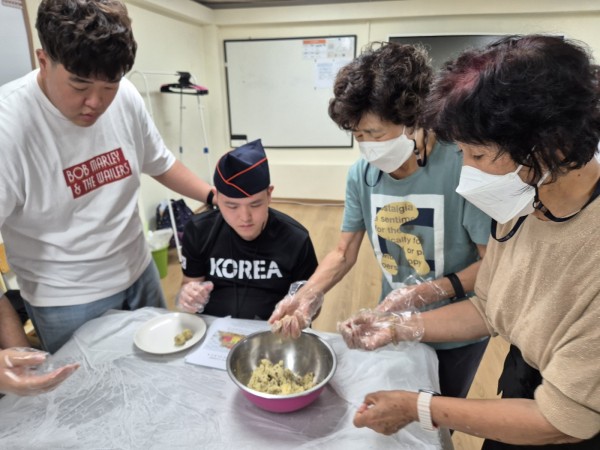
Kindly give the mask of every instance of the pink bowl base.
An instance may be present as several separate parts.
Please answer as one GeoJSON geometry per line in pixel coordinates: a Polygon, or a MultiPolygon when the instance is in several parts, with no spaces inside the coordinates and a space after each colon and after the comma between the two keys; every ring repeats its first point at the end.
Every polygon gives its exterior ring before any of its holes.
{"type": "Polygon", "coordinates": [[[282,413],[297,411],[307,406],[315,401],[319,396],[324,388],[324,386],[304,396],[286,399],[268,399],[259,397],[247,391],[242,391],[243,394],[253,403],[260,408],[271,412],[282,413]]]}

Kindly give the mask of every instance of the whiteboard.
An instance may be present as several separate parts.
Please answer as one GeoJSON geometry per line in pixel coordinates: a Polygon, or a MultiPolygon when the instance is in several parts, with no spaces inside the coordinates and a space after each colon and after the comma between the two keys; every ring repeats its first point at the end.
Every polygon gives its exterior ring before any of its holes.
{"type": "Polygon", "coordinates": [[[340,129],[328,116],[328,104],[333,95],[333,82],[338,70],[354,59],[356,51],[356,36],[330,36],[274,39],[224,40],[224,47],[230,135],[233,147],[241,142],[262,139],[264,147],[289,148],[352,148],[353,140],[351,133],[340,129]]]}
{"type": "Polygon", "coordinates": [[[21,2],[3,0],[0,4],[0,47],[0,86],[26,74],[31,71],[33,67],[31,57],[30,46],[27,31],[24,11],[19,5],[21,2]]]}

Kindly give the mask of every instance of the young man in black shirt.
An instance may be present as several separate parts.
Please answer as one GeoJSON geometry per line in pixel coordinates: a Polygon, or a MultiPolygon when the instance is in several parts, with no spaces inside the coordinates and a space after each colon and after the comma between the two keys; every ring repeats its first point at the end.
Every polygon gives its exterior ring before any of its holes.
{"type": "Polygon", "coordinates": [[[203,312],[210,315],[265,320],[269,318],[278,302],[287,294],[291,284],[297,281],[306,280],[315,270],[318,264],[315,252],[307,230],[294,219],[269,207],[273,188],[270,184],[268,161],[260,140],[256,140],[227,153],[219,160],[214,174],[215,202],[220,209],[202,213],[193,217],[185,227],[182,248],[183,282],[176,301],[179,309],[189,312],[203,312]]]}

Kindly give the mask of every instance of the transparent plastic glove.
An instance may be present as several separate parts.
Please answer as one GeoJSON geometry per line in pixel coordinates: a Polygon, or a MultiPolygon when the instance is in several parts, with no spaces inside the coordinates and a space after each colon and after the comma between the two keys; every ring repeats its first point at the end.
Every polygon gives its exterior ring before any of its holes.
{"type": "Polygon", "coordinates": [[[49,354],[32,348],[10,348],[8,349],[0,350],[0,392],[5,394],[10,393],[24,396],[35,395],[53,390],[74,372],[79,367],[79,363],[67,364],[61,367],[54,369],[46,360],[49,354]]]}
{"type": "Polygon", "coordinates": [[[201,282],[193,281],[183,285],[178,294],[176,300],[176,308],[182,311],[192,313],[202,313],[210,298],[210,293],[214,287],[213,283],[209,281],[201,282]]]}
{"type": "Polygon", "coordinates": [[[355,349],[374,350],[391,343],[396,345],[402,342],[416,342],[422,340],[424,329],[421,314],[418,310],[408,310],[396,313],[384,312],[374,310],[364,309],[345,321],[338,323],[338,330],[349,348],[355,349]]]}
{"type": "Polygon", "coordinates": [[[315,290],[305,281],[299,281],[292,284],[287,295],[277,304],[273,313],[268,321],[271,325],[272,332],[287,337],[298,338],[302,330],[311,324],[312,319],[322,306],[324,299],[323,293],[315,290]]]}
{"type": "Polygon", "coordinates": [[[413,276],[413,280],[417,281],[416,284],[408,285],[390,292],[376,308],[376,310],[384,312],[390,312],[407,310],[412,309],[420,309],[426,305],[436,302],[443,299],[448,298],[448,293],[432,281],[422,281],[413,276]]]}

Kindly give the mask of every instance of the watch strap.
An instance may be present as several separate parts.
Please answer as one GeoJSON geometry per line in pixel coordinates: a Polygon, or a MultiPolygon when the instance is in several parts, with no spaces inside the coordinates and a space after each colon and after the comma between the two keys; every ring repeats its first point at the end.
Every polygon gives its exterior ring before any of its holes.
{"type": "Polygon", "coordinates": [[[417,411],[420,424],[423,429],[427,431],[436,431],[437,429],[432,420],[431,415],[431,400],[434,395],[440,395],[432,391],[422,390],[418,393],[417,406],[417,411]]]}
{"type": "Polygon", "coordinates": [[[214,193],[212,190],[208,192],[207,198],[205,203],[210,206],[213,206],[213,201],[214,193]]]}
{"type": "Polygon", "coordinates": [[[466,294],[459,278],[455,273],[451,273],[444,276],[448,278],[453,288],[454,292],[454,299],[459,300],[457,299],[462,299],[466,297],[466,294]]]}

